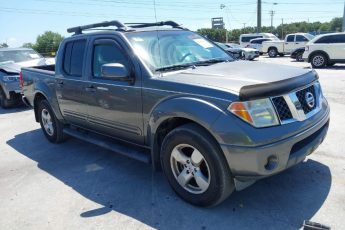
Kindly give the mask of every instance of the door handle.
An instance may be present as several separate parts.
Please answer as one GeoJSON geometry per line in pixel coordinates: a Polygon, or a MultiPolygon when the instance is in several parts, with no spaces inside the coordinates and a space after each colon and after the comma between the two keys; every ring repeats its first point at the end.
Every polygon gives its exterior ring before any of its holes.
{"type": "Polygon", "coordinates": [[[96,90],[95,86],[92,85],[87,87],[84,89],[88,92],[95,92],[96,90]]]}

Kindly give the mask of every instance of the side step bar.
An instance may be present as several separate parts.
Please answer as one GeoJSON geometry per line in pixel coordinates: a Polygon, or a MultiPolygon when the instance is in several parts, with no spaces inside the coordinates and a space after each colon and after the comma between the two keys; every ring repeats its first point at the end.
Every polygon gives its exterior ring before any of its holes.
{"type": "Polygon", "coordinates": [[[112,151],[137,160],[146,163],[151,163],[151,158],[150,151],[146,149],[134,146],[130,146],[127,144],[109,137],[108,137],[85,130],[79,130],[73,127],[74,128],[64,128],[63,132],[68,135],[102,147],[112,151]]]}

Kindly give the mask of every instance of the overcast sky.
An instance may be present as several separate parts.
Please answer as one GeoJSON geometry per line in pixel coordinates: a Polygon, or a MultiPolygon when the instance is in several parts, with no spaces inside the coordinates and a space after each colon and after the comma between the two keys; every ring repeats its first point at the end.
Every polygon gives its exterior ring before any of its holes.
{"type": "MultiPolygon", "coordinates": [[[[0,42],[6,42],[12,47],[17,47],[26,42],[35,42],[37,35],[41,34],[45,31],[50,30],[61,34],[67,36],[66,28],[74,26],[115,19],[125,22],[150,22],[155,21],[154,6],[154,0],[133,0],[129,1],[121,0],[0,0],[0,42]]],[[[242,28],[246,22],[246,26],[256,26],[256,0],[230,1],[208,0],[190,0],[186,1],[180,0],[156,0],[157,21],[168,20],[174,20],[188,28],[193,30],[210,27],[212,17],[224,17],[227,29],[242,28]],[[220,4],[226,6],[221,9],[220,4]]],[[[328,21],[335,17],[342,17],[344,6],[344,0],[299,0],[278,0],[274,1],[268,0],[262,2],[262,25],[270,26],[270,19],[269,10],[275,10],[274,25],[281,24],[281,19],[284,18],[284,22],[309,21],[328,21]]]]}

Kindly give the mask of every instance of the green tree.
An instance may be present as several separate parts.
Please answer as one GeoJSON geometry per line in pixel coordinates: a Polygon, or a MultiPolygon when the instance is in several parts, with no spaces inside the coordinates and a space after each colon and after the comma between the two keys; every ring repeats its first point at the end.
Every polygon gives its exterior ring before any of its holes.
{"type": "Polygon", "coordinates": [[[35,43],[32,48],[36,49],[35,50],[43,55],[49,56],[54,54],[57,51],[60,44],[64,37],[57,33],[51,31],[47,31],[43,34],[38,36],[35,43]]]}
{"type": "Polygon", "coordinates": [[[228,31],[224,29],[214,29],[204,28],[202,29],[198,29],[197,32],[198,33],[203,36],[204,36],[213,41],[220,42],[225,42],[226,40],[226,31],[228,34],[228,31]]]}
{"type": "Polygon", "coordinates": [[[24,48],[34,48],[35,45],[32,43],[25,43],[21,46],[24,48]]]}
{"type": "Polygon", "coordinates": [[[8,46],[8,44],[6,43],[0,43],[0,48],[7,48],[8,46]]]}

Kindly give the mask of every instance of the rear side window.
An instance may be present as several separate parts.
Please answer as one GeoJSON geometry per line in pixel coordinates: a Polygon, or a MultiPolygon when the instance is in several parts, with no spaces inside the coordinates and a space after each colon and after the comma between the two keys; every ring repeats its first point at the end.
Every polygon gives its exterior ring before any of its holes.
{"type": "Polygon", "coordinates": [[[289,35],[287,38],[287,42],[294,42],[294,39],[295,35],[289,35]]]}
{"type": "Polygon", "coordinates": [[[334,43],[345,43],[345,34],[343,35],[334,35],[332,40],[333,40],[334,43]]]}
{"type": "Polygon", "coordinates": [[[78,40],[66,43],[65,47],[63,68],[65,72],[69,75],[76,76],[82,76],[83,62],[84,58],[86,41],[84,40],[78,40]]]}
{"type": "Polygon", "coordinates": [[[296,35],[296,42],[305,42],[309,41],[307,38],[301,35],[296,35]]]}

